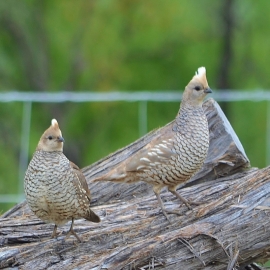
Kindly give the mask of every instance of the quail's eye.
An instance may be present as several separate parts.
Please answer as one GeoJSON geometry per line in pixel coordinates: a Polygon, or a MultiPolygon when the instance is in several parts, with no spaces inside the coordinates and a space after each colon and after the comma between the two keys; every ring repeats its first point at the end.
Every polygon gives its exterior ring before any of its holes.
{"type": "Polygon", "coordinates": [[[51,140],[54,138],[52,136],[48,136],[48,139],[51,140]]]}
{"type": "Polygon", "coordinates": [[[195,88],[194,89],[198,91],[201,90],[200,86],[195,86],[195,88]]]}

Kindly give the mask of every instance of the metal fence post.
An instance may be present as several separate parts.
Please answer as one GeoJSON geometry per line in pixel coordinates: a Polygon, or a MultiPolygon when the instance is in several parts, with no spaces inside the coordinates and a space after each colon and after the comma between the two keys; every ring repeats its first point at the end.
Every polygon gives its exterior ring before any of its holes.
{"type": "Polygon", "coordinates": [[[30,135],[31,113],[32,106],[32,102],[28,101],[23,103],[22,127],[21,132],[21,143],[20,148],[19,167],[19,171],[18,192],[21,197],[24,193],[23,190],[23,184],[24,176],[28,163],[29,145],[30,135]]]}
{"type": "Polygon", "coordinates": [[[147,101],[140,101],[139,104],[139,115],[138,113],[139,119],[138,118],[139,125],[139,138],[147,133],[147,101]]]}

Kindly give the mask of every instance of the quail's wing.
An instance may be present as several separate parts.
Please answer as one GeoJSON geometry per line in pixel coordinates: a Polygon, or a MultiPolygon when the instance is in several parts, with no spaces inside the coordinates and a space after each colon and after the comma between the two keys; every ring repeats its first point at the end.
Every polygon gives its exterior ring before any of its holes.
{"type": "Polygon", "coordinates": [[[79,184],[80,181],[80,183],[82,187],[86,192],[87,197],[88,195],[89,201],[91,197],[90,191],[88,187],[88,185],[86,181],[85,177],[77,165],[70,161],[70,165],[73,170],[73,171],[75,174],[77,179],[79,182],[78,182],[74,181],[76,186],[79,188],[78,184],[79,184]]]}
{"type": "Polygon", "coordinates": [[[126,161],[126,171],[136,171],[143,170],[149,168],[154,167],[160,164],[167,164],[171,160],[173,156],[177,156],[174,150],[173,144],[174,140],[172,133],[169,129],[164,135],[164,133],[160,134],[131,157],[126,161]]]}
{"type": "MultiPolygon", "coordinates": [[[[86,192],[87,197],[88,197],[90,203],[90,198],[91,198],[90,194],[90,190],[89,189],[85,178],[83,174],[77,165],[70,161],[70,166],[72,167],[73,171],[75,174],[78,181],[79,182],[74,181],[74,182],[78,189],[79,187],[79,183],[80,183],[82,187],[86,192]]],[[[98,223],[100,220],[99,216],[93,211],[89,208],[88,215],[83,217],[90,221],[98,223]]]]}

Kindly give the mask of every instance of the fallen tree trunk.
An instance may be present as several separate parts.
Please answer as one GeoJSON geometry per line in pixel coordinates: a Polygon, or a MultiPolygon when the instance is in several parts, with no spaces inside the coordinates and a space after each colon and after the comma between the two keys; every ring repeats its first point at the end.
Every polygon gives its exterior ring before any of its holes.
{"type": "MultiPolygon", "coordinates": [[[[203,103],[209,123],[210,137],[210,149],[202,170],[180,191],[182,196],[195,201],[205,201],[201,205],[194,207],[192,211],[188,210],[185,205],[179,206],[179,201],[167,191],[161,193],[166,209],[177,211],[182,215],[170,215],[171,225],[163,216],[151,187],[144,183],[138,183],[134,185],[90,182],[97,176],[107,172],[138,150],[161,131],[155,131],[100,161],[84,169],[94,200],[92,208],[101,216],[102,223],[96,224],[83,220],[76,220],[74,228],[84,242],[79,243],[73,238],[64,241],[65,232],[56,239],[50,239],[54,224],[45,224],[33,215],[24,201],[4,214],[0,220],[0,268],[15,267],[22,269],[183,269],[262,269],[255,265],[246,266],[252,262],[269,258],[270,230],[269,222],[270,208],[270,168],[260,169],[248,168],[249,162],[238,139],[218,105],[212,99],[203,103]],[[238,264],[240,268],[233,268],[238,264]]],[[[63,227],[64,231],[68,230],[68,224],[63,227]]],[[[169,123],[164,129],[173,124],[169,123]]]]}

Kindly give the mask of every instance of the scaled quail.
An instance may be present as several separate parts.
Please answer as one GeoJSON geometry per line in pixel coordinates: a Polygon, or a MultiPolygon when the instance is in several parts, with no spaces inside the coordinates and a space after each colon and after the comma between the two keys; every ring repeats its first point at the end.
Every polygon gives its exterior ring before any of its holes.
{"type": "Polygon", "coordinates": [[[42,134],[35,152],[26,172],[24,180],[24,186],[26,198],[29,206],[36,216],[45,222],[55,224],[52,237],[57,236],[57,226],[62,225],[72,219],[72,222],[66,238],[73,234],[81,243],[81,240],[73,229],[73,225],[74,219],[83,218],[93,222],[100,222],[100,218],[90,209],[90,192],[85,177],[77,166],[73,163],[69,161],[63,153],[63,144],[64,140],[57,121],[53,119],[50,127],[42,134]]]}
{"type": "Polygon", "coordinates": [[[209,136],[208,123],[202,107],[203,101],[207,94],[212,92],[208,85],[205,67],[200,67],[193,78],[186,87],[182,97],[182,101],[172,129],[165,129],[153,140],[123,162],[118,165],[110,172],[94,180],[95,181],[108,181],[130,183],[139,181],[143,181],[152,185],[160,206],[165,217],[169,220],[167,213],[179,214],[176,212],[166,210],[160,196],[160,192],[163,187],[167,186],[168,190],[186,204],[190,208],[189,203],[196,203],[190,202],[182,197],[176,190],[178,185],[190,179],[202,166],[207,155],[209,144],[209,136]]]}

